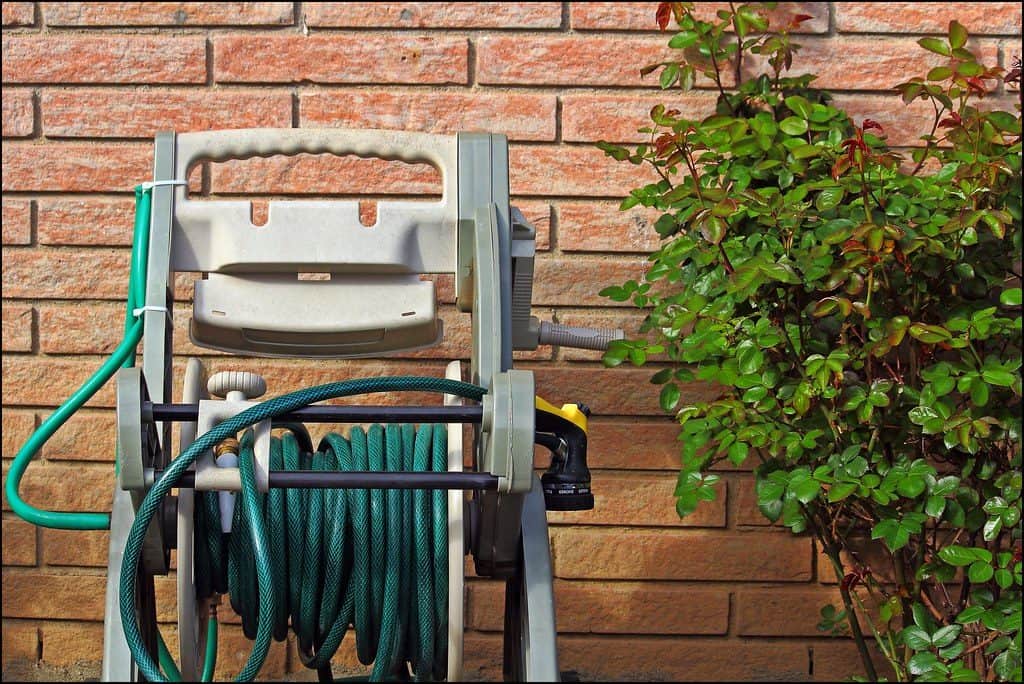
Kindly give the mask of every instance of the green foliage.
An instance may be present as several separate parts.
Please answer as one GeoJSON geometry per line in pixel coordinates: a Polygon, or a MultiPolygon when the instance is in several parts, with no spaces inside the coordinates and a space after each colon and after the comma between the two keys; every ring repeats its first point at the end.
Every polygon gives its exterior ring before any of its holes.
{"type": "Polygon", "coordinates": [[[658,180],[633,190],[620,207],[646,206],[662,213],[654,226],[662,240],[643,281],[603,289],[602,295],[646,309],[641,338],[612,344],[605,363],[645,365],[655,353],[667,359],[654,376],[662,408],[676,415],[681,429],[681,468],[675,493],[680,516],[714,496],[716,463],[755,460],[758,505],[768,519],[816,537],[834,564],[847,605],[823,614],[824,630],[846,620],[859,641],[863,594],[869,594],[882,622],[870,625],[898,680],[1021,679],[1021,114],[980,108],[978,101],[1003,80],[1019,82],[1019,72],[984,66],[966,46],[967,31],[954,20],[946,37],[923,38],[918,43],[936,56],[937,67],[896,87],[906,103],[923,99],[935,109],[929,130],[907,157],[887,145],[884,127],[870,119],[855,121],[812,85],[815,76],[785,76],[800,47],[789,34],[806,16],[773,31],[760,5],[730,5],[709,22],[695,17],[692,3],[661,3],[656,18],[664,30],[673,18],[678,29],[668,41],[680,58],[645,67],[641,75],[659,72],[661,88],[687,91],[704,78],[718,90],[716,109],[703,118],[687,119],[669,103],[652,108],[647,142],[632,149],[602,141],[600,148],[617,161],[652,167],[658,180]],[[865,536],[883,545],[887,568],[849,565],[865,536]],[[717,384],[723,392],[714,402],[690,402],[680,385],[695,380],[717,384]],[[743,81],[744,59],[767,70],[743,81]],[[894,576],[895,584],[879,583],[878,576],[894,576]]]}

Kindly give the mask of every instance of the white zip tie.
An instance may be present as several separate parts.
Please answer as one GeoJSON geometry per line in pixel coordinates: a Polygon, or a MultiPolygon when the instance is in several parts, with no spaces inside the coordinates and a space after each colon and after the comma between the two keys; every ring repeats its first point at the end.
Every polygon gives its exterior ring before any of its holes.
{"type": "Polygon", "coordinates": [[[160,186],[164,186],[187,185],[189,181],[181,179],[174,179],[170,180],[165,180],[147,181],[140,184],[144,190],[160,186]]]}
{"type": "Polygon", "coordinates": [[[138,318],[143,313],[147,311],[156,311],[165,313],[170,319],[170,312],[166,306],[148,305],[147,306],[139,307],[132,310],[133,317],[138,318]]]}

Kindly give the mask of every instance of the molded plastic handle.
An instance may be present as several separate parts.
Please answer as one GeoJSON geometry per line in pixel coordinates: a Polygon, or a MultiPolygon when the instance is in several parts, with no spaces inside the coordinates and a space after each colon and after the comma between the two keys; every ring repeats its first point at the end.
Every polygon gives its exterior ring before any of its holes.
{"type": "Polygon", "coordinates": [[[400,131],[375,130],[255,128],[178,134],[176,139],[177,149],[176,169],[178,178],[185,178],[190,165],[201,159],[220,161],[261,156],[332,153],[338,155],[354,155],[365,158],[376,158],[414,163],[428,163],[438,168],[446,179],[453,176],[457,157],[457,136],[400,131]]]}

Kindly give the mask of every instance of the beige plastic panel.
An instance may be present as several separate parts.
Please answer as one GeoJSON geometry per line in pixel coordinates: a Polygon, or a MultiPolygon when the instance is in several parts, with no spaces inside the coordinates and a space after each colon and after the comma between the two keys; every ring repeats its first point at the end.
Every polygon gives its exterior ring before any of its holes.
{"type": "Polygon", "coordinates": [[[208,273],[208,279],[196,283],[191,338],[197,345],[240,353],[292,357],[343,357],[366,356],[433,345],[441,339],[432,284],[420,281],[418,274],[455,272],[457,255],[457,137],[393,131],[322,129],[242,129],[177,135],[175,165],[177,178],[185,179],[191,166],[201,160],[220,161],[260,156],[326,153],[431,164],[441,173],[443,192],[440,202],[378,202],[376,225],[362,226],[356,201],[270,201],[266,225],[252,226],[250,201],[189,201],[184,187],[175,187],[171,270],[208,273]],[[298,280],[298,273],[330,274],[331,280],[298,280]]]}
{"type": "Polygon", "coordinates": [[[184,186],[175,187],[175,214],[171,269],[177,271],[252,273],[329,271],[351,273],[430,273],[455,271],[456,253],[457,189],[457,137],[394,131],[325,129],[242,129],[177,135],[176,177],[186,179],[189,167],[201,159],[220,161],[260,156],[327,153],[431,164],[441,172],[443,195],[439,202],[379,202],[377,224],[371,228],[360,225],[356,201],[269,201],[266,225],[252,226],[250,202],[233,200],[189,201],[184,186]]]}
{"type": "Polygon", "coordinates": [[[267,356],[353,357],[428,346],[440,341],[442,329],[436,314],[436,300],[433,283],[414,276],[335,276],[329,281],[298,281],[295,276],[241,276],[210,274],[209,279],[196,281],[190,336],[196,344],[229,351],[240,350],[267,356]]]}

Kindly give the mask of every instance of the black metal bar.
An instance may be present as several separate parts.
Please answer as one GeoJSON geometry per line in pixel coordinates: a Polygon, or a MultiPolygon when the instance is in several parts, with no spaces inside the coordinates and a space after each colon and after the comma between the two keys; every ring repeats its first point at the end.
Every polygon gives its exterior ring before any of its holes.
{"type": "MultiPolygon", "coordinates": [[[[273,423],[299,422],[320,423],[357,423],[372,422],[389,423],[412,422],[451,423],[480,423],[482,419],[482,407],[478,405],[421,407],[388,406],[312,405],[275,417],[273,423]]],[[[148,403],[143,404],[142,411],[143,421],[196,421],[198,417],[198,406],[194,404],[148,403]]]]}
{"type": "MultiPolygon", "coordinates": [[[[495,490],[498,485],[498,477],[488,473],[466,472],[404,472],[348,471],[316,471],[310,470],[288,471],[271,470],[269,474],[269,487],[274,488],[381,489],[454,489],[495,490]]],[[[195,471],[185,471],[174,486],[192,488],[195,483],[195,471]]],[[[157,480],[164,474],[159,470],[154,473],[157,480]]]]}

